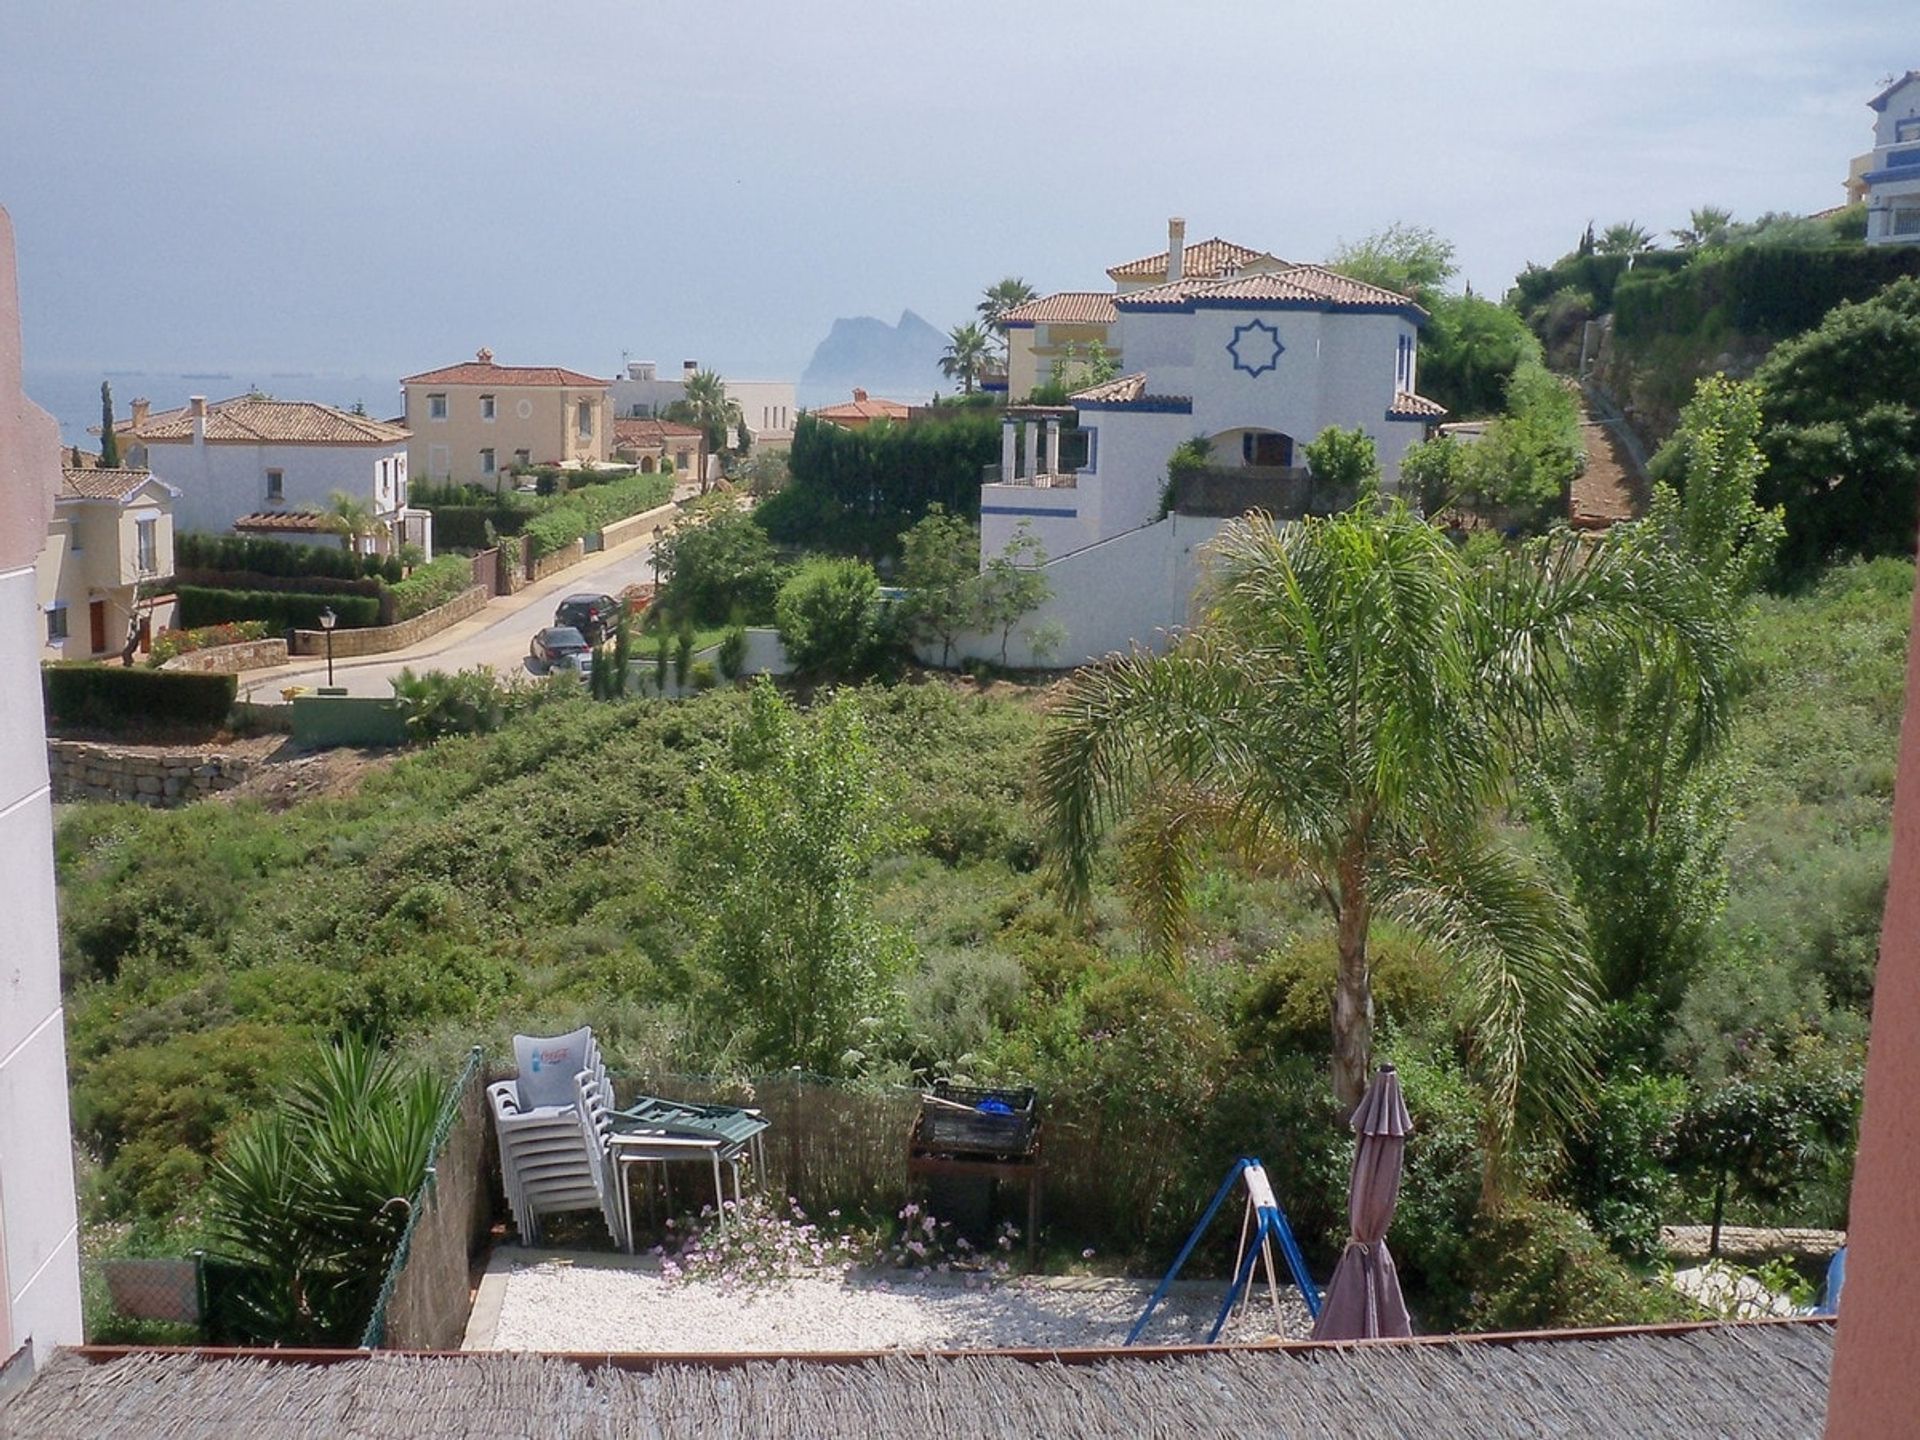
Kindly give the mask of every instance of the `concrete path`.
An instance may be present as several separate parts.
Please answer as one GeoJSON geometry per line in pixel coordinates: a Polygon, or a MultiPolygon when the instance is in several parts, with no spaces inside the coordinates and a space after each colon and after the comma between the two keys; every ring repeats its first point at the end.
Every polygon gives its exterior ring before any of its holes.
{"type": "MultiPolygon", "coordinates": [[[[512,596],[495,597],[481,612],[406,649],[367,657],[334,661],[334,683],[356,696],[391,697],[391,680],[403,669],[453,671],[484,665],[505,676],[532,674],[527,665],[528,647],[536,631],[553,623],[553,612],[563,597],[576,592],[616,594],[627,585],[653,581],[651,536],[643,535],[526,587],[512,596]]],[[[286,665],[244,673],[240,678],[241,699],[267,703],[279,702],[283,688],[297,685],[315,687],[328,683],[325,658],[300,657],[286,665]]]]}

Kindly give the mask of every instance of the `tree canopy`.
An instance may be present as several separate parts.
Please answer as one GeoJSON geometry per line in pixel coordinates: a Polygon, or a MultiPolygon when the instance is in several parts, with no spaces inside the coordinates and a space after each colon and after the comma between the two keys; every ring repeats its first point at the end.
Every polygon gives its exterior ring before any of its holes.
{"type": "Polygon", "coordinates": [[[1457,273],[1454,245],[1430,228],[1397,222],[1363,240],[1338,247],[1328,259],[1328,267],[1350,277],[1406,295],[1423,305],[1444,289],[1457,273]]]}

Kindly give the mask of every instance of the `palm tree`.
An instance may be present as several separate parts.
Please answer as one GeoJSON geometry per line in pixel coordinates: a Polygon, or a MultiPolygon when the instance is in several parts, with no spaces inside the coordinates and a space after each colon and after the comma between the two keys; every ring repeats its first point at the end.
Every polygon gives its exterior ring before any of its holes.
{"type": "Polygon", "coordinates": [[[1470,1061],[1488,1095],[1489,1155],[1502,1155],[1519,1117],[1562,1118],[1577,1107],[1589,1065],[1594,982],[1568,905],[1494,837],[1487,817],[1512,780],[1512,763],[1569,688],[1571,672],[1591,645],[1647,646],[1671,636],[1704,717],[1715,721],[1729,644],[1722,623],[1688,591],[1686,573],[1630,546],[1565,539],[1478,568],[1397,500],[1383,510],[1371,494],[1349,513],[1279,527],[1262,515],[1228,527],[1215,542],[1203,620],[1162,657],[1140,652],[1075,676],[1039,750],[1037,794],[1068,903],[1084,907],[1102,833],[1130,812],[1121,848],[1122,878],[1154,951],[1177,960],[1183,936],[1187,889],[1206,840],[1303,880],[1323,903],[1335,928],[1338,969],[1332,1008],[1333,1092],[1350,1111],[1370,1078],[1373,1014],[1367,941],[1374,918],[1394,920],[1429,941],[1451,962],[1471,1030],[1470,1061]]]}
{"type": "Polygon", "coordinates": [[[1009,311],[1036,298],[1036,290],[1022,278],[1009,276],[988,287],[976,307],[982,325],[1004,343],[1006,334],[1005,317],[1009,311]]]}
{"type": "Polygon", "coordinates": [[[1636,222],[1628,221],[1611,224],[1603,231],[1596,245],[1596,252],[1602,255],[1633,255],[1645,252],[1655,247],[1652,232],[1636,222]]]}
{"type": "Polygon", "coordinates": [[[978,324],[969,324],[955,328],[950,332],[948,345],[939,363],[944,376],[961,381],[965,393],[971,394],[978,378],[989,360],[992,348],[991,341],[978,324]]]}
{"type": "MultiPolygon", "coordinates": [[[[743,420],[739,405],[728,396],[723,379],[712,370],[700,370],[687,377],[685,384],[686,423],[694,424],[703,431],[708,453],[718,456],[726,452],[729,432],[742,426],[743,420]]],[[[707,481],[704,472],[701,477],[701,492],[706,493],[707,481]]]]}
{"type": "Polygon", "coordinates": [[[1692,210],[1688,227],[1669,231],[1670,235],[1682,249],[1694,249],[1722,242],[1734,218],[1731,211],[1716,206],[1704,206],[1692,210]]]}
{"type": "Polygon", "coordinates": [[[321,511],[323,527],[329,532],[340,536],[347,541],[349,548],[356,554],[368,553],[371,541],[385,535],[388,529],[387,524],[376,516],[371,500],[343,491],[333,491],[326,507],[321,511]]]}

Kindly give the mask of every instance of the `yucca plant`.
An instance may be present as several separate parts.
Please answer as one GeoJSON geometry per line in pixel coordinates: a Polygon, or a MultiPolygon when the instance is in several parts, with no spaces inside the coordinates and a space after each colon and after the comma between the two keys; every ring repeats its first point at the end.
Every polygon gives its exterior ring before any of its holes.
{"type": "Polygon", "coordinates": [[[210,1175],[209,1221],[217,1253],[251,1272],[234,1309],[248,1340],[297,1344],[356,1344],[364,1330],[430,1161],[433,1137],[446,1096],[445,1082],[425,1072],[410,1072],[369,1040],[352,1035],[320,1050],[313,1072],[296,1084],[273,1110],[230,1136],[210,1175]]]}

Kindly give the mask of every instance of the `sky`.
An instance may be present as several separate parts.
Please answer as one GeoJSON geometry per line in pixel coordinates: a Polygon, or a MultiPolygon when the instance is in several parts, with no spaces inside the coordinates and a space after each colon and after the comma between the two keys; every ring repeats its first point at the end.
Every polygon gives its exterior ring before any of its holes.
{"type": "Polygon", "coordinates": [[[27,364],[62,368],[310,370],[399,377],[492,348],[502,363],[560,364],[609,375],[625,354],[671,366],[689,357],[739,378],[795,378],[836,317],[917,312],[944,330],[968,319],[983,287],[1011,273],[1045,290],[1106,287],[1105,267],[1164,248],[1167,216],[1184,215],[1190,241],[1217,235],[1306,261],[1398,221],[1431,227],[1455,244],[1465,281],[1498,295],[1528,261],[1548,262],[1571,249],[1588,220],[1679,227],[1695,205],[1804,212],[1839,204],[1848,158],[1870,146],[1868,100],[1886,75],[1920,65],[1911,0],[1461,3],[1260,3],[749,0],[0,0],[0,200],[16,222],[27,364]]]}

